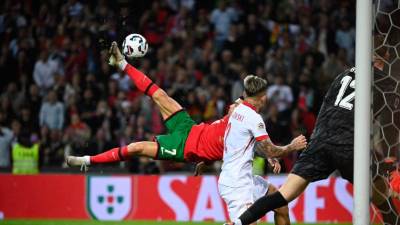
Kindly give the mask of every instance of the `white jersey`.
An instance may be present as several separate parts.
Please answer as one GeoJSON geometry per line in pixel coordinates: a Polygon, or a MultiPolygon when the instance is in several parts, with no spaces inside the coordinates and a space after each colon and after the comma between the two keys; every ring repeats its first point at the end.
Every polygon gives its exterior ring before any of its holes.
{"type": "Polygon", "coordinates": [[[230,187],[241,187],[253,184],[252,165],[254,154],[254,145],[256,141],[261,141],[267,139],[268,135],[266,131],[264,122],[262,118],[255,110],[254,106],[246,102],[244,102],[236,107],[229,118],[228,124],[225,131],[223,160],[222,169],[219,179],[219,184],[220,184],[230,187]]]}

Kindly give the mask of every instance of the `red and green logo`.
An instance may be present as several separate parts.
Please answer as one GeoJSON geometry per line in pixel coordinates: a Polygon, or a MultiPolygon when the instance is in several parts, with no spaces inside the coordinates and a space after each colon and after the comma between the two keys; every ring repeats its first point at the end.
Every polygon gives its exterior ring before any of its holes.
{"type": "Polygon", "coordinates": [[[131,196],[132,191],[131,186],[131,177],[105,177],[89,176],[87,184],[87,204],[88,210],[93,218],[100,220],[122,220],[128,215],[131,210],[131,196]]]}

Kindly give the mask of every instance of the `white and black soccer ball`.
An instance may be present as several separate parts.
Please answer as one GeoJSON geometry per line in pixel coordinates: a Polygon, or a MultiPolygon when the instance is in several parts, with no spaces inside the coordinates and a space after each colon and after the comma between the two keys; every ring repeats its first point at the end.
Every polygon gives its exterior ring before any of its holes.
{"type": "Polygon", "coordinates": [[[123,54],[128,58],[132,58],[143,57],[147,52],[148,48],[148,44],[146,40],[142,35],[134,33],[135,34],[129,34],[125,39],[123,42],[122,47],[123,54]]]}

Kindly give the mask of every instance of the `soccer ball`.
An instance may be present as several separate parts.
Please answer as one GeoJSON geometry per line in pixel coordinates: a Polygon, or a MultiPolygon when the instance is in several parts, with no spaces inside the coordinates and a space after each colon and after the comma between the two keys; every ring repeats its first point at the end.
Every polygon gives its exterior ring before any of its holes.
{"type": "Polygon", "coordinates": [[[143,57],[147,52],[148,48],[148,44],[146,40],[142,35],[134,33],[135,34],[129,34],[125,39],[123,42],[122,47],[123,54],[128,58],[132,58],[143,57]]]}

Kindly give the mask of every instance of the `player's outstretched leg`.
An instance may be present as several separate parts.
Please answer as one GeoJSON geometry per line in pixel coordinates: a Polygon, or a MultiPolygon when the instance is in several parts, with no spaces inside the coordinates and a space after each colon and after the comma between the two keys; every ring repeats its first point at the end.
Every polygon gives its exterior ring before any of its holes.
{"type": "Polygon", "coordinates": [[[236,220],[233,224],[238,225],[247,225],[252,223],[256,221],[262,217],[268,212],[275,209],[282,207],[286,205],[291,201],[300,195],[308,185],[308,181],[301,177],[297,175],[290,173],[287,179],[277,192],[263,197],[259,199],[236,220]]]}
{"type": "MultiPolygon", "coordinates": [[[[274,219],[275,225],[290,225],[290,221],[289,212],[288,206],[287,205],[280,208],[273,210],[274,212],[274,219]]],[[[267,195],[273,194],[274,193],[278,191],[276,187],[271,184],[270,184],[267,195]]]]}
{"type": "Polygon", "coordinates": [[[178,103],[172,98],[168,96],[166,92],[160,88],[149,78],[145,74],[138,70],[127,62],[122,54],[119,49],[116,42],[112,42],[109,53],[111,54],[110,60],[110,64],[116,66],[121,70],[125,72],[131,79],[139,90],[153,99],[159,107],[161,113],[164,120],[168,118],[175,113],[182,110],[182,106],[178,103]]]}
{"type": "Polygon", "coordinates": [[[81,169],[87,170],[87,166],[95,164],[100,164],[116,162],[124,161],[128,159],[133,156],[142,156],[151,158],[155,158],[157,154],[157,147],[158,147],[156,142],[143,141],[141,142],[137,142],[129,144],[129,145],[117,148],[114,148],[94,156],[84,156],[80,157],[72,156],[68,156],[66,160],[68,166],[73,167],[81,167],[81,169]]]}
{"type": "MultiPolygon", "coordinates": [[[[182,107],[173,99],[167,95],[165,91],[160,88],[149,78],[139,70],[127,63],[124,57],[118,48],[117,43],[113,41],[109,52],[111,55],[109,60],[109,64],[117,67],[128,75],[135,84],[138,89],[153,99],[159,107],[163,118],[165,120],[174,114],[182,110],[182,107]]],[[[111,149],[95,156],[81,156],[83,157],[69,156],[66,159],[67,165],[72,166],[80,166],[86,170],[87,166],[94,164],[109,163],[123,161],[132,156],[143,156],[153,158],[157,156],[158,145],[157,142],[138,142],[136,143],[132,143],[127,146],[111,149]]]]}

